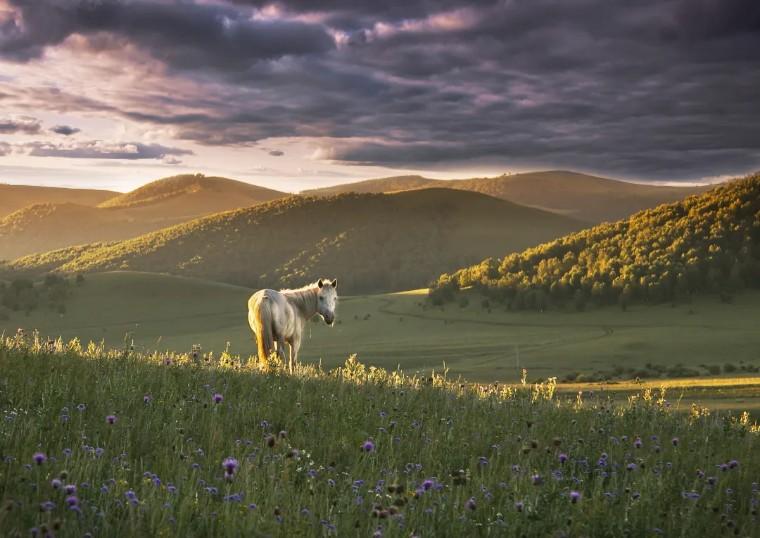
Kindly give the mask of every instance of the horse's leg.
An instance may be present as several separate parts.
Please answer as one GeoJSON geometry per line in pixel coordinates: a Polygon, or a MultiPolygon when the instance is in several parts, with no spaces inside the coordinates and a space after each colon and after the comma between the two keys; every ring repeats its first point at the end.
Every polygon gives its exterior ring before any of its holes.
{"type": "Polygon", "coordinates": [[[283,363],[284,364],[285,363],[287,359],[285,355],[285,340],[281,338],[277,338],[277,351],[279,356],[283,363]]]}
{"type": "Polygon", "coordinates": [[[301,336],[298,330],[294,335],[291,342],[291,346],[290,350],[291,360],[295,367],[297,363],[298,352],[299,352],[301,341],[301,336]]]}

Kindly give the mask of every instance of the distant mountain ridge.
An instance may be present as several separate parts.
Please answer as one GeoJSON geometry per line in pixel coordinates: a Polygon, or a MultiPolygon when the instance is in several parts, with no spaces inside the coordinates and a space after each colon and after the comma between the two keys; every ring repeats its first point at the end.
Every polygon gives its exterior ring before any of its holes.
{"type": "Polygon", "coordinates": [[[568,171],[545,171],[506,175],[495,177],[448,180],[439,180],[416,176],[399,176],[369,180],[319,189],[304,191],[306,195],[332,195],[344,192],[391,192],[423,188],[440,187],[478,192],[520,204],[547,210],[591,223],[619,220],[641,210],[680,200],[690,195],[706,191],[710,187],[679,187],[659,186],[625,182],[568,171]]]}
{"type": "Polygon", "coordinates": [[[18,210],[33,204],[58,203],[73,203],[88,206],[95,206],[119,194],[113,191],[90,189],[81,189],[54,187],[22,185],[15,185],[0,183],[0,219],[18,210]]]}
{"type": "Polygon", "coordinates": [[[97,206],[66,202],[34,204],[24,207],[0,219],[0,259],[13,259],[25,255],[93,242],[121,240],[221,211],[245,207],[287,196],[285,193],[222,177],[209,177],[199,174],[188,174],[156,180],[126,194],[110,193],[115,195],[98,202],[97,206]]]}
{"type": "Polygon", "coordinates": [[[320,275],[340,276],[344,293],[359,293],[404,289],[424,286],[442,270],[452,269],[494,253],[519,250],[583,227],[579,221],[479,194],[448,189],[426,189],[389,194],[347,194],[330,197],[294,196],[246,208],[211,215],[124,241],[107,244],[99,243],[24,257],[8,265],[9,269],[39,273],[51,271],[88,272],[115,270],[133,270],[177,274],[257,287],[299,285],[320,275]]]}

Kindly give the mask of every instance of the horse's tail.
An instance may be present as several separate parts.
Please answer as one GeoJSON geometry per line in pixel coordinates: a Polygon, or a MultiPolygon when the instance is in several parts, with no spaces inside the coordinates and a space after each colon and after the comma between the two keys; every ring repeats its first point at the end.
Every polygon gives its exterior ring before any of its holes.
{"type": "Polygon", "coordinates": [[[272,326],[273,324],[273,318],[271,310],[271,301],[264,296],[253,313],[253,328],[257,338],[257,342],[258,358],[260,362],[266,362],[274,350],[274,342],[272,326]]]}

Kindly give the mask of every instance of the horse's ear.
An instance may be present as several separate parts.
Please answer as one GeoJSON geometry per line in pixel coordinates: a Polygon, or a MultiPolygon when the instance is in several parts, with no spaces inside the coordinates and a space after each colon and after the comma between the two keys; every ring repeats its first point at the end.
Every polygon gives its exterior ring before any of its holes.
{"type": "Polygon", "coordinates": [[[337,278],[334,278],[332,282],[332,286],[333,288],[337,288],[337,278]]]}
{"type": "Polygon", "coordinates": [[[318,287],[321,288],[322,288],[324,284],[323,285],[323,280],[320,278],[317,283],[318,287]]]}

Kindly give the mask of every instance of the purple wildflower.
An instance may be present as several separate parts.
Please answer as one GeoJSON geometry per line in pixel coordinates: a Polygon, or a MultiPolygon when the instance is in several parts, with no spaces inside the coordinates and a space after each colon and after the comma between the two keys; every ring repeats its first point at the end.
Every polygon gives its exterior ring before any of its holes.
{"type": "Polygon", "coordinates": [[[77,489],[76,485],[72,484],[67,484],[64,488],[65,493],[68,495],[72,495],[76,493],[77,489]]]}
{"type": "Polygon", "coordinates": [[[66,504],[70,507],[77,506],[79,502],[79,500],[75,495],[71,495],[67,497],[66,498],[66,504]]]}
{"type": "Polygon", "coordinates": [[[108,415],[106,418],[106,422],[110,425],[111,425],[115,424],[118,419],[117,418],[115,415],[108,415]]]}
{"type": "Polygon", "coordinates": [[[560,464],[563,464],[567,462],[568,458],[567,454],[564,453],[560,453],[558,457],[560,464]]]}
{"type": "Polygon", "coordinates": [[[37,452],[33,454],[32,458],[34,462],[38,465],[41,465],[47,461],[47,457],[44,453],[40,452],[37,452]]]}
{"type": "Polygon", "coordinates": [[[731,470],[732,469],[736,468],[739,464],[740,463],[736,460],[732,460],[728,462],[728,466],[731,470]]]}
{"type": "Polygon", "coordinates": [[[574,490],[570,492],[569,496],[571,503],[575,504],[576,503],[580,500],[582,496],[580,492],[574,490]]]}
{"type": "Polygon", "coordinates": [[[49,512],[55,509],[56,508],[56,504],[54,502],[50,501],[45,501],[40,504],[40,510],[44,512],[49,512]]]}
{"type": "Polygon", "coordinates": [[[536,486],[540,486],[543,482],[543,481],[542,477],[538,474],[534,474],[531,479],[532,480],[532,484],[536,486]]]}
{"type": "Polygon", "coordinates": [[[474,497],[472,497],[466,501],[465,506],[468,510],[473,511],[476,509],[476,502],[474,497]]]}
{"type": "Polygon", "coordinates": [[[375,444],[370,440],[366,440],[361,446],[361,450],[365,452],[373,452],[375,449],[375,444]]]}
{"type": "Polygon", "coordinates": [[[636,470],[637,466],[635,463],[631,463],[627,464],[626,468],[628,471],[632,471],[636,470]]]}
{"type": "Polygon", "coordinates": [[[62,481],[59,479],[55,479],[51,480],[51,487],[56,490],[61,488],[62,486],[62,481]]]}
{"type": "Polygon", "coordinates": [[[636,438],[633,443],[635,448],[642,448],[643,444],[643,443],[640,437],[636,437],[636,438]]]}
{"type": "Polygon", "coordinates": [[[426,479],[426,480],[422,482],[421,488],[426,491],[432,489],[435,484],[433,480],[429,479],[426,479]]]}
{"type": "Polygon", "coordinates": [[[143,398],[144,403],[147,404],[151,403],[153,398],[150,394],[145,394],[143,398]]]}
{"type": "Polygon", "coordinates": [[[212,397],[212,399],[213,403],[218,404],[222,402],[224,398],[222,394],[218,393],[214,393],[212,397]]]}
{"type": "Polygon", "coordinates": [[[522,512],[524,508],[524,503],[521,501],[517,501],[515,504],[515,508],[517,512],[522,512]]]}
{"type": "Polygon", "coordinates": [[[672,442],[673,446],[678,446],[679,442],[679,438],[677,437],[673,437],[672,442]]]}

